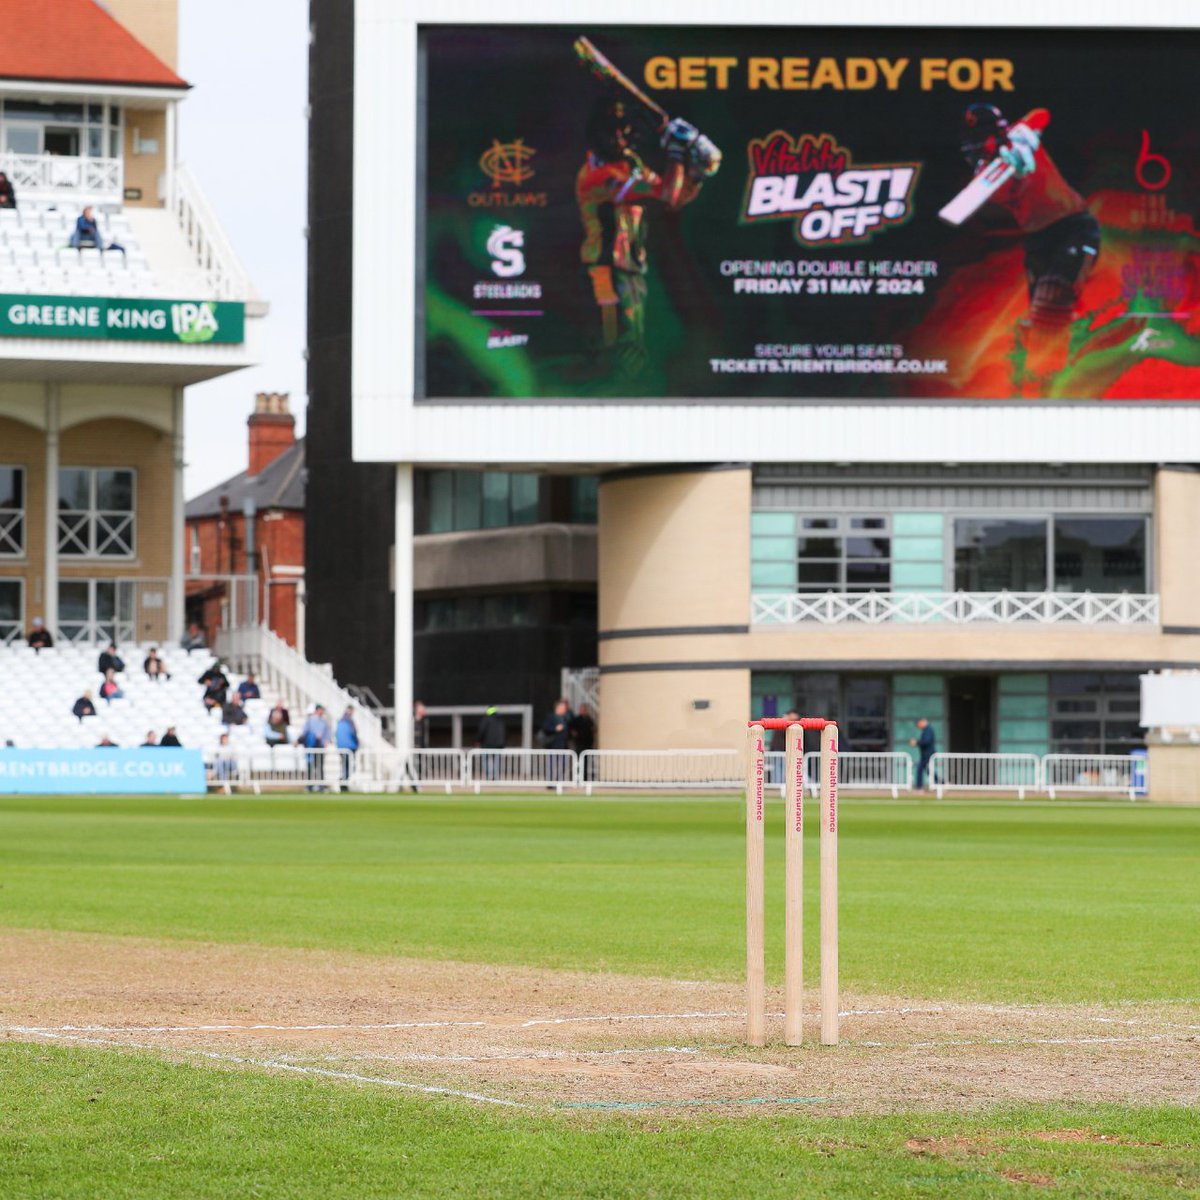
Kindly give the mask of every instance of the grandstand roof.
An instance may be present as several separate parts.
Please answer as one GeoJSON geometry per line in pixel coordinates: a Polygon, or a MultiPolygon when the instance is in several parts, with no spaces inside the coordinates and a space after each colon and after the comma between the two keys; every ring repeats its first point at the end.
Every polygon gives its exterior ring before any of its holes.
{"type": "Polygon", "coordinates": [[[189,85],[94,0],[0,0],[0,78],[186,89],[189,85]]]}
{"type": "Polygon", "coordinates": [[[305,470],[305,439],[301,438],[276,458],[255,477],[244,471],[188,502],[185,510],[187,519],[218,515],[221,510],[221,497],[227,497],[230,513],[241,513],[246,499],[252,498],[259,513],[272,509],[304,510],[305,504],[306,475],[305,470]]]}

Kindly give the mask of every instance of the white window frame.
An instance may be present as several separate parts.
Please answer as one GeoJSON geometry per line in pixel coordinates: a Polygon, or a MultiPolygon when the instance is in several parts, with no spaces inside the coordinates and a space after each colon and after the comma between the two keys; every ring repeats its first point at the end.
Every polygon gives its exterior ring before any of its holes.
{"type": "Polygon", "coordinates": [[[24,577],[17,576],[0,578],[0,585],[14,584],[19,588],[18,615],[15,620],[0,618],[0,646],[8,645],[22,640],[25,632],[26,590],[24,577]]]}
{"type": "Polygon", "coordinates": [[[89,472],[89,509],[63,509],[60,504],[58,515],[58,555],[74,562],[85,561],[102,562],[133,561],[137,555],[138,470],[132,466],[110,465],[65,464],[59,467],[60,472],[73,470],[89,472]],[[132,477],[132,498],[131,507],[127,514],[122,510],[99,510],[96,505],[96,476],[99,471],[128,471],[132,477]],[[99,539],[100,522],[107,518],[127,515],[129,520],[127,544],[129,549],[124,553],[102,553],[98,547],[109,545],[114,539],[122,537],[121,532],[110,526],[102,543],[99,539]],[[80,551],[64,547],[63,520],[68,517],[76,518],[75,526],[66,536],[78,541],[77,532],[82,524],[88,531],[86,550],[80,551]]]}
{"type": "Polygon", "coordinates": [[[28,525],[28,496],[27,491],[28,473],[24,464],[14,464],[0,463],[0,469],[20,471],[22,478],[21,494],[23,499],[21,509],[0,507],[0,559],[17,560],[24,560],[27,552],[26,540],[28,525]],[[8,549],[8,543],[19,541],[12,537],[11,531],[15,524],[20,528],[19,549],[8,549]]]}

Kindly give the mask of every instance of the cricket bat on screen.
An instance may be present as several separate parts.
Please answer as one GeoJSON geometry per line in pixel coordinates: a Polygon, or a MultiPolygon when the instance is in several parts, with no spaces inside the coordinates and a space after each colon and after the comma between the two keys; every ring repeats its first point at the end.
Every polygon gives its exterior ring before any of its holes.
{"type": "Polygon", "coordinates": [[[650,112],[658,121],[660,128],[665,128],[671,118],[664,108],[649,97],[618,68],[587,38],[581,36],[574,41],[574,49],[581,63],[599,80],[623,90],[650,112]]]}
{"type": "MultiPolygon", "coordinates": [[[[996,156],[974,178],[971,182],[940,210],[939,217],[950,225],[959,226],[977,212],[1015,173],[1014,168],[996,156]]],[[[1031,111],[1012,128],[1013,132],[1022,129],[1026,131],[1040,134],[1049,124],[1050,116],[1048,109],[1040,108],[1031,111]]]]}

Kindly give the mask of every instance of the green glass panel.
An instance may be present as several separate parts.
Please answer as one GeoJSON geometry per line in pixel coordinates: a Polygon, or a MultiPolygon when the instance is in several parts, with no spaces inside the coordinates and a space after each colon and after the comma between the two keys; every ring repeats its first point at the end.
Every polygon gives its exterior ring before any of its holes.
{"type": "Polygon", "coordinates": [[[788,512],[753,512],[751,520],[751,528],[752,534],[777,535],[793,535],[795,531],[795,514],[788,512]]]}
{"type": "Polygon", "coordinates": [[[892,583],[894,589],[905,588],[920,588],[939,592],[944,590],[944,570],[942,561],[931,563],[909,563],[893,562],[892,567],[892,583]]]}
{"type": "Polygon", "coordinates": [[[923,535],[930,536],[940,536],[944,530],[944,515],[940,513],[925,514],[921,513],[894,513],[892,520],[893,536],[923,535]]]}
{"type": "Polygon", "coordinates": [[[790,588],[794,588],[795,582],[795,564],[788,562],[757,562],[752,565],[752,586],[756,588],[762,585],[786,585],[790,588]]]}
{"type": "Polygon", "coordinates": [[[941,537],[904,537],[892,537],[892,561],[916,562],[935,562],[940,566],[944,558],[944,544],[941,537]]]}
{"type": "Polygon", "coordinates": [[[796,545],[794,537],[784,537],[755,535],[752,540],[752,558],[756,560],[765,560],[769,559],[790,561],[794,559],[796,554],[796,545]]]}

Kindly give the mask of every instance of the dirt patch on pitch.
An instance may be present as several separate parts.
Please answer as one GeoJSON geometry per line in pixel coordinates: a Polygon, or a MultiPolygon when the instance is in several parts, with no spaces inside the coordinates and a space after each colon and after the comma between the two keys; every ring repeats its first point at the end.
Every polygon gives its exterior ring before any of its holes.
{"type": "MultiPolygon", "coordinates": [[[[965,1109],[1022,1101],[1196,1102],[1200,1089],[1200,1005],[1043,1006],[977,1005],[843,994],[842,1045],[820,1048],[815,994],[806,1015],[809,1042],[801,1048],[743,1046],[743,991],[735,985],[368,956],[316,951],[216,945],[32,931],[0,931],[0,1022],[6,1038],[132,1048],[251,1068],[310,1073],[398,1088],[469,1094],[480,1100],[580,1110],[760,1111],[764,1106],[837,1113],[965,1109]]],[[[781,1035],[781,1020],[772,1019],[772,1037],[781,1035]]]]}

